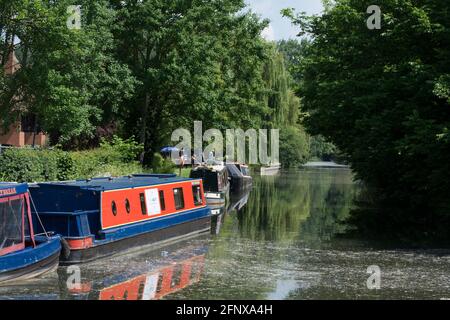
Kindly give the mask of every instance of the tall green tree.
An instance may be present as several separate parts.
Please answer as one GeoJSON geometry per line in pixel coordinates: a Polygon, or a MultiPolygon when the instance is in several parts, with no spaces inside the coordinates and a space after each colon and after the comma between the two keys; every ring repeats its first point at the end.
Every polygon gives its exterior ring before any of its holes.
{"type": "Polygon", "coordinates": [[[305,32],[310,34],[312,43],[305,58],[301,91],[303,106],[308,113],[307,126],[312,134],[322,134],[337,145],[348,156],[353,168],[370,189],[374,201],[382,206],[382,210],[364,211],[357,220],[361,231],[371,231],[378,235],[385,234],[432,239],[448,238],[450,223],[450,202],[448,197],[450,190],[450,143],[448,129],[450,125],[449,75],[450,65],[450,5],[448,1],[381,0],[377,2],[382,12],[381,30],[367,28],[366,22],[370,15],[365,12],[373,1],[347,0],[338,0],[329,5],[322,16],[308,17],[285,11],[305,32]]]}
{"type": "Polygon", "coordinates": [[[117,12],[117,19],[114,31],[117,47],[117,56],[120,61],[127,64],[140,83],[137,87],[136,94],[123,105],[123,113],[125,120],[125,132],[137,135],[145,146],[144,162],[149,164],[153,153],[170,138],[171,131],[179,127],[191,128],[194,120],[202,120],[207,127],[213,126],[221,128],[234,123],[248,127],[257,122],[265,111],[258,102],[257,98],[259,91],[263,90],[260,72],[265,56],[265,46],[259,34],[266,24],[250,13],[238,13],[245,7],[242,0],[213,1],[193,0],[178,0],[168,1],[162,0],[142,1],[130,0],[128,1],[110,1],[117,12]]]}
{"type": "Polygon", "coordinates": [[[74,2],[63,0],[55,1],[35,0],[37,1],[19,0],[14,2],[0,1],[1,23],[1,54],[3,64],[12,50],[16,51],[21,66],[20,70],[8,78],[7,85],[1,93],[1,107],[5,127],[24,113],[36,114],[44,130],[49,132],[53,143],[66,143],[75,137],[92,137],[95,126],[101,124],[104,114],[114,113],[123,99],[131,96],[134,86],[134,79],[126,66],[113,59],[113,39],[110,30],[115,18],[114,11],[109,8],[106,1],[80,1],[82,15],[81,29],[71,29],[66,25],[70,14],[66,8],[74,2]]]}

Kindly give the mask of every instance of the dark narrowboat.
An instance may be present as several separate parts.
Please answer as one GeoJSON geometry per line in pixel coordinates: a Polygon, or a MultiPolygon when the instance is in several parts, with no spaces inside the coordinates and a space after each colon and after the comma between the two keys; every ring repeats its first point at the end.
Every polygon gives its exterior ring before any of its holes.
{"type": "Polygon", "coordinates": [[[228,198],[229,198],[230,184],[228,173],[226,166],[219,164],[214,165],[203,165],[192,169],[190,175],[191,178],[202,179],[205,190],[205,196],[208,204],[213,205],[220,205],[225,204],[228,198]]]}
{"type": "Polygon", "coordinates": [[[25,280],[42,275],[57,268],[61,249],[60,236],[38,235],[34,233],[35,228],[30,208],[30,200],[27,184],[22,184],[0,183],[0,283],[25,280]]]}
{"type": "Polygon", "coordinates": [[[63,238],[63,250],[60,260],[62,264],[81,263],[123,252],[141,249],[146,246],[162,242],[171,241],[196,234],[210,231],[211,210],[207,207],[201,180],[179,178],[174,175],[143,175],[112,178],[98,178],[68,182],[40,183],[29,187],[44,227],[57,231],[63,238]]]}
{"type": "Polygon", "coordinates": [[[231,179],[231,192],[238,192],[240,193],[252,187],[253,179],[250,175],[248,166],[241,164],[231,163],[227,163],[226,166],[229,175],[231,179]]]}

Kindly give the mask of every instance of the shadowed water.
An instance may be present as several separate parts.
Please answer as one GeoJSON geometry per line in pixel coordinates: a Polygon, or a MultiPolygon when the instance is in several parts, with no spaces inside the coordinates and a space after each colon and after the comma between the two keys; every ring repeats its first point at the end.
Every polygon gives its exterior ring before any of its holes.
{"type": "Polygon", "coordinates": [[[80,266],[80,278],[75,277],[77,269],[60,267],[57,272],[45,278],[18,286],[0,287],[0,298],[6,299],[239,299],[450,299],[450,250],[401,250],[391,243],[386,250],[367,242],[346,239],[337,235],[345,231],[345,224],[341,223],[348,215],[359,186],[353,182],[351,171],[343,168],[335,169],[310,168],[302,170],[290,171],[271,177],[255,177],[253,189],[250,194],[234,195],[226,208],[220,208],[223,214],[214,217],[211,235],[204,235],[143,252],[116,257],[80,266]],[[381,271],[380,289],[370,290],[367,286],[367,267],[377,265],[381,271]]]}

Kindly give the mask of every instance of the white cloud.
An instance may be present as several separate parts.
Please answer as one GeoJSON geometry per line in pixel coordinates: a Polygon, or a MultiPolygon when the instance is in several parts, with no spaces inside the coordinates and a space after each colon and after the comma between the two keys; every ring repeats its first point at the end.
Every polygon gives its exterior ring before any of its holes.
{"type": "Polygon", "coordinates": [[[268,27],[267,27],[262,31],[261,36],[265,39],[269,41],[275,41],[275,33],[273,28],[271,24],[269,24],[268,27]]]}

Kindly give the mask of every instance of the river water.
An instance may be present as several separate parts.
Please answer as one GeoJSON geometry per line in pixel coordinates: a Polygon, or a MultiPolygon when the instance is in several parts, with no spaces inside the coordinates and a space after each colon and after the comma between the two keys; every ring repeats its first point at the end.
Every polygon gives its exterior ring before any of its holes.
{"type": "Polygon", "coordinates": [[[0,287],[0,299],[126,299],[130,300],[139,299],[450,299],[450,251],[442,249],[426,250],[395,249],[395,244],[390,244],[389,249],[384,249],[367,242],[347,239],[339,235],[347,228],[342,222],[349,214],[354,198],[358,193],[358,184],[354,183],[351,171],[344,168],[333,169],[311,168],[284,172],[276,176],[254,177],[253,191],[233,196],[227,208],[216,208],[221,214],[214,217],[211,233],[157,248],[72,267],[61,267],[54,273],[45,278],[19,285],[0,287]]]}

